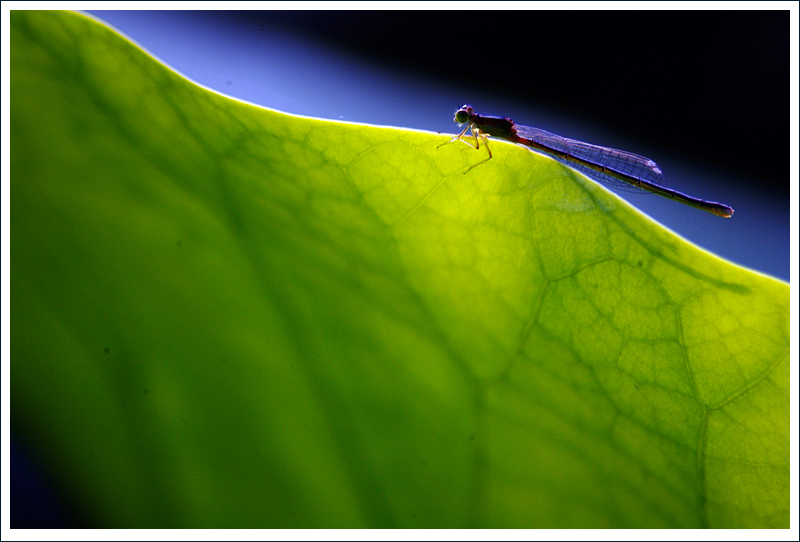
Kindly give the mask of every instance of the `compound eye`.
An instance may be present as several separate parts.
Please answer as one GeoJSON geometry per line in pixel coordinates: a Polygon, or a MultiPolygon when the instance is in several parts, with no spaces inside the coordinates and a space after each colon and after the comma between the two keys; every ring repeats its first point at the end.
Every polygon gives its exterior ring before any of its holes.
{"type": "Polygon", "coordinates": [[[462,124],[468,121],[470,116],[468,112],[465,108],[462,107],[462,108],[458,110],[455,114],[455,118],[454,119],[456,123],[462,124]]]}

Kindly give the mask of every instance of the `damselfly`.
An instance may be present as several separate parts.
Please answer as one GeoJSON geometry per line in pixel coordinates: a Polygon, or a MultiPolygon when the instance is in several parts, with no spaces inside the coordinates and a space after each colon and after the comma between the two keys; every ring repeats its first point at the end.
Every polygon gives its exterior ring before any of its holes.
{"type": "Polygon", "coordinates": [[[587,143],[567,138],[536,128],[517,124],[509,118],[478,115],[470,105],[464,105],[456,111],[454,121],[460,124],[467,124],[459,135],[452,137],[451,142],[459,140],[478,149],[482,139],[489,155],[487,159],[470,167],[468,171],[493,157],[486,136],[492,136],[523,145],[547,155],[585,174],[591,178],[612,186],[633,186],[680,202],[725,218],[730,218],[734,211],[730,206],[693,197],[665,187],[663,172],[653,160],[633,153],[587,143]],[[468,129],[476,139],[474,146],[463,138],[468,129]]]}

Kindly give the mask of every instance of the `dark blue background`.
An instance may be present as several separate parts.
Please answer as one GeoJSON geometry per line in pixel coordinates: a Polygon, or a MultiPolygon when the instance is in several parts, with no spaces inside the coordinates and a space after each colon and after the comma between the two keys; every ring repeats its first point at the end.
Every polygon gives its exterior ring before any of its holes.
{"type": "Polygon", "coordinates": [[[211,89],[264,106],[304,115],[454,133],[453,110],[466,101],[482,113],[504,116],[575,139],[635,152],[657,160],[671,187],[691,195],[729,204],[737,211],[730,221],[652,195],[620,194],[641,210],[693,242],[729,260],[789,281],[789,11],[639,11],[565,12],[561,11],[491,12],[434,11],[386,12],[116,12],[90,12],[121,30],[178,71],[211,89]]]}
{"type": "Polygon", "coordinates": [[[642,154],[658,161],[671,187],[694,196],[730,204],[737,212],[730,221],[652,195],[620,194],[641,210],[693,242],[729,260],[788,281],[789,275],[789,11],[671,11],[379,12],[90,12],[121,30],[178,71],[211,89],[261,105],[296,114],[454,133],[453,111],[465,101],[484,114],[504,116],[569,137],[642,154]]]}

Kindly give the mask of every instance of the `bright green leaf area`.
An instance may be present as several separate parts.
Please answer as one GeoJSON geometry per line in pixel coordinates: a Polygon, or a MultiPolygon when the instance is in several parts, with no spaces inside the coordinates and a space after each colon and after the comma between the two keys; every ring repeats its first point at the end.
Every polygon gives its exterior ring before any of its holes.
{"type": "Polygon", "coordinates": [[[66,12],[11,12],[11,359],[12,423],[15,434],[31,442],[96,527],[386,528],[789,527],[789,285],[722,261],[669,232],[593,182],[524,148],[494,141],[494,159],[463,174],[486,155],[441,135],[295,117],[229,99],[191,83],[112,30],[81,14],[66,12]]]}

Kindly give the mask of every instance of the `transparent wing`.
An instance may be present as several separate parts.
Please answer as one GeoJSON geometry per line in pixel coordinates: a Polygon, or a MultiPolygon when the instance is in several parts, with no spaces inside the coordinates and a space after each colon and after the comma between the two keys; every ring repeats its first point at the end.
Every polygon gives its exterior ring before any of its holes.
{"type": "MultiPolygon", "coordinates": [[[[567,138],[533,127],[516,125],[518,136],[524,139],[529,139],[543,146],[615,171],[624,175],[643,180],[661,186],[665,186],[665,178],[661,170],[655,162],[648,158],[628,152],[587,143],[567,138]]],[[[646,193],[647,191],[627,183],[615,177],[559,156],[553,153],[551,157],[583,173],[589,177],[605,184],[631,192],[646,193]]]]}

